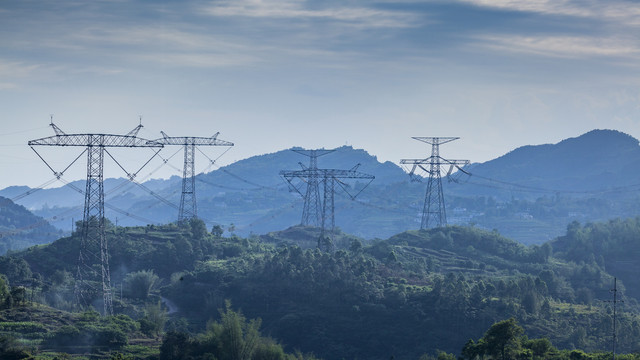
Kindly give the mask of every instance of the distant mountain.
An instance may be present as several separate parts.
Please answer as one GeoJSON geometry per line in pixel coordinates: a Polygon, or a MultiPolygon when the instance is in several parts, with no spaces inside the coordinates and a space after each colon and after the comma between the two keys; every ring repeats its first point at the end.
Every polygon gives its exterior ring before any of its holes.
{"type": "MultiPolygon", "coordinates": [[[[198,214],[210,226],[217,224],[234,227],[238,234],[244,235],[281,230],[300,223],[302,208],[302,197],[295,192],[291,192],[287,184],[279,175],[281,170],[302,170],[301,164],[309,167],[309,158],[289,149],[251,157],[196,177],[196,194],[198,202],[198,214]]],[[[124,179],[105,179],[105,213],[112,221],[122,225],[139,225],[149,223],[168,223],[177,219],[181,190],[181,178],[173,177],[167,180],[156,179],[145,182],[141,187],[124,179]]],[[[18,202],[41,216],[51,218],[56,217],[55,225],[69,231],[73,222],[82,219],[84,181],[75,181],[64,187],[39,190],[22,187],[10,187],[0,191],[0,195],[10,198],[19,198],[18,202]],[[32,194],[23,197],[28,191],[32,194]]],[[[407,176],[401,168],[390,162],[380,163],[375,156],[370,155],[364,150],[343,146],[328,154],[318,157],[318,167],[326,169],[350,169],[359,164],[358,171],[376,176],[372,186],[361,195],[367,194],[374,186],[386,186],[407,180],[407,176]]],[[[378,233],[374,226],[362,231],[362,221],[346,221],[357,214],[360,218],[365,208],[356,213],[346,208],[353,207],[353,202],[338,188],[336,199],[337,224],[346,231],[357,235],[370,237],[378,233]]]]}
{"type": "MultiPolygon", "coordinates": [[[[491,161],[473,164],[465,169],[471,176],[460,176],[458,180],[444,179],[448,224],[472,225],[489,230],[497,230],[504,235],[526,244],[538,244],[561,235],[566,229],[567,224],[575,220],[585,222],[640,215],[640,147],[637,139],[615,130],[594,130],[585,134],[553,144],[523,146],[491,161]]],[[[242,236],[265,234],[300,224],[303,202],[301,195],[291,190],[278,173],[282,170],[299,170],[309,165],[309,158],[290,149],[254,156],[197,176],[196,189],[198,215],[210,226],[219,225],[242,236]]],[[[419,228],[427,184],[409,182],[409,177],[400,167],[390,162],[382,163],[364,150],[345,146],[318,158],[318,168],[349,169],[360,163],[358,170],[377,177],[354,201],[344,191],[364,184],[347,183],[336,185],[335,208],[336,225],[345,233],[366,239],[383,238],[406,230],[419,228]]],[[[166,180],[158,179],[145,182],[140,186],[125,179],[105,179],[106,216],[119,225],[137,225],[167,223],[177,220],[181,189],[181,179],[175,176],[166,180]]],[[[54,225],[66,230],[71,229],[72,223],[82,218],[84,180],[63,187],[36,191],[25,187],[12,187],[0,191],[0,196],[12,198],[38,215],[48,218],[57,217],[54,225]],[[30,196],[20,196],[30,191],[30,196]]]]}
{"type": "MultiPolygon", "coordinates": [[[[309,167],[309,157],[291,151],[295,149],[302,150],[302,148],[295,148],[272,153],[250,157],[201,176],[201,180],[205,182],[221,183],[248,188],[254,183],[267,187],[278,187],[284,184],[283,180],[279,175],[280,170],[301,170],[299,163],[309,167]]],[[[355,149],[350,146],[342,146],[333,152],[317,157],[318,168],[331,169],[350,169],[360,163],[359,171],[376,176],[375,184],[389,184],[405,180],[406,175],[400,167],[391,162],[380,163],[376,157],[361,149],[355,149]]]]}
{"type": "Polygon", "coordinates": [[[32,245],[49,243],[59,238],[64,233],[52,226],[44,219],[33,214],[23,207],[14,203],[10,200],[0,196],[0,255],[5,253],[9,250],[16,250],[25,248],[32,245]]]}
{"type": "Polygon", "coordinates": [[[518,148],[496,159],[484,163],[471,165],[468,170],[472,174],[469,186],[461,187],[458,193],[462,195],[488,195],[508,199],[512,197],[534,199],[546,195],[563,195],[582,196],[599,195],[606,193],[613,195],[623,192],[630,187],[637,191],[640,187],[640,148],[638,140],[627,134],[613,130],[593,130],[578,137],[566,139],[556,144],[530,145],[518,148]]]}

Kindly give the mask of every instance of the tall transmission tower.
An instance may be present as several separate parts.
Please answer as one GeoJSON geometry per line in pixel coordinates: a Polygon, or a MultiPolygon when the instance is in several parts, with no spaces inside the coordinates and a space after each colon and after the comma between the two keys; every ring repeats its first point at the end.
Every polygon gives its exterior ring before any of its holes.
{"type": "Polygon", "coordinates": [[[459,139],[459,137],[413,137],[413,139],[432,145],[431,156],[425,159],[402,159],[401,164],[412,166],[409,175],[413,181],[421,181],[421,177],[415,172],[419,169],[427,173],[428,177],[427,187],[423,209],[421,223],[421,229],[426,229],[432,226],[442,227],[447,225],[446,213],[441,174],[441,165],[450,165],[447,175],[450,175],[454,168],[464,172],[461,166],[469,165],[469,160],[449,160],[442,158],[439,154],[439,145],[447,143],[459,139]]]}
{"type": "Polygon", "coordinates": [[[617,279],[618,278],[614,277],[614,288],[610,290],[613,296],[613,300],[608,300],[604,302],[609,302],[613,303],[613,319],[612,340],[612,359],[615,360],[616,354],[617,332],[617,316],[616,312],[617,308],[617,304],[624,301],[618,299],[617,279]]]}
{"type": "Polygon", "coordinates": [[[182,190],[178,218],[178,222],[180,223],[193,218],[197,218],[197,206],[195,190],[195,152],[196,146],[233,146],[233,143],[217,139],[219,132],[210,137],[170,137],[165,133],[161,131],[163,137],[153,141],[165,145],[177,145],[184,146],[184,160],[182,184],[182,190]]]}
{"type": "Polygon", "coordinates": [[[29,141],[28,144],[59,179],[68,168],[86,152],[87,156],[87,171],[82,232],[74,292],[77,304],[82,307],[90,306],[101,291],[103,300],[103,315],[113,315],[112,298],[110,279],[108,245],[105,233],[103,169],[104,171],[104,152],[113,157],[106,149],[110,147],[122,148],[145,147],[164,147],[158,143],[137,137],[138,132],[142,128],[141,124],[125,135],[103,134],[66,134],[51,121],[50,125],[55,132],[54,136],[47,137],[29,141]],[[62,172],[56,172],[32,146],[70,146],[85,147],[84,151],[62,172]],[[100,291],[96,285],[101,282],[102,286],[100,291]],[[100,266],[100,275],[94,267],[100,266]]]}
{"type": "Polygon", "coordinates": [[[301,221],[301,225],[317,227],[321,225],[322,214],[322,210],[321,206],[322,200],[320,196],[319,182],[322,181],[322,176],[317,165],[317,158],[335,151],[335,149],[327,150],[314,150],[292,149],[295,152],[309,157],[309,166],[305,167],[302,163],[299,163],[302,168],[306,171],[306,190],[303,195],[304,200],[302,217],[301,221]]]}
{"type": "Polygon", "coordinates": [[[358,164],[349,170],[327,169],[322,169],[323,185],[323,205],[322,220],[321,235],[318,241],[318,248],[324,251],[332,251],[334,247],[335,225],[335,184],[339,185],[346,194],[353,200],[375,179],[375,176],[357,171],[360,165],[358,164]],[[345,179],[367,180],[369,181],[354,194],[350,192],[346,184],[342,180],[345,179]]]}
{"type": "MultiPolygon", "coordinates": [[[[335,185],[338,184],[347,195],[353,200],[375,179],[375,176],[363,173],[357,171],[359,164],[349,170],[329,169],[318,169],[317,166],[308,168],[301,164],[302,170],[284,170],[279,173],[287,181],[291,188],[298,192],[305,200],[305,208],[310,197],[307,197],[311,181],[315,181],[315,199],[322,199],[322,203],[320,215],[320,220],[321,234],[318,240],[318,248],[325,251],[332,251],[333,247],[335,230],[335,185]],[[358,179],[367,180],[369,181],[354,194],[349,191],[347,184],[342,181],[344,179],[358,179]],[[319,182],[322,182],[322,198],[319,193],[319,182]],[[295,179],[300,179],[303,185],[296,185],[295,179]],[[304,184],[308,185],[305,190],[302,189],[304,184]]],[[[309,208],[314,206],[317,214],[319,205],[317,200],[316,204],[311,204],[309,208]]],[[[305,218],[305,210],[303,207],[303,222],[305,218]]]]}

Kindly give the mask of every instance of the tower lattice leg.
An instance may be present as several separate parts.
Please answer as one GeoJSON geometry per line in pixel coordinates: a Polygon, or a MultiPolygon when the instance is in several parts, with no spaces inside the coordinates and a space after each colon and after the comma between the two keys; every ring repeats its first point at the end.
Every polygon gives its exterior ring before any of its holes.
{"type": "Polygon", "coordinates": [[[87,177],[85,193],[85,200],[80,249],[80,254],[78,260],[75,293],[77,303],[82,307],[88,307],[95,301],[98,295],[99,283],[101,282],[103,301],[103,315],[113,315],[108,249],[108,245],[105,233],[104,202],[103,172],[104,156],[104,146],[89,146],[87,151],[88,155],[87,168],[87,177]],[[100,275],[95,267],[100,263],[100,275]]]}
{"type": "Polygon", "coordinates": [[[195,169],[194,165],[195,153],[195,144],[186,144],[184,150],[184,161],[181,198],[179,212],[178,221],[181,222],[197,217],[197,210],[195,190],[195,169]]]}

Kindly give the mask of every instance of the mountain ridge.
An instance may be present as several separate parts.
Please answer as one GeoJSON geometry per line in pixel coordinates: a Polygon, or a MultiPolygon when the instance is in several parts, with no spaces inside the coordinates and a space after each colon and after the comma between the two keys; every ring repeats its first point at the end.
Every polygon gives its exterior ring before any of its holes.
{"type": "MultiPolygon", "coordinates": [[[[524,243],[538,243],[558,235],[572,220],[591,221],[640,214],[640,209],[632,203],[633,196],[640,196],[636,180],[640,175],[640,147],[636,138],[615,130],[593,130],[579,136],[566,139],[554,144],[525,145],[487,162],[473,164],[466,169],[472,176],[454,183],[443,180],[450,224],[474,224],[489,229],[495,229],[524,243]],[[587,203],[590,197],[606,201],[595,208],[587,203]],[[525,201],[505,213],[502,204],[525,201]],[[539,198],[553,199],[549,204],[537,204],[539,198]],[[583,199],[578,203],[567,198],[583,199]],[[480,203],[474,200],[484,198],[480,203]]],[[[240,235],[263,234],[288,228],[300,223],[303,201],[300,195],[291,191],[278,173],[282,170],[301,170],[300,164],[307,167],[309,158],[290,150],[302,148],[292,148],[267,154],[257,155],[197,176],[198,215],[210,226],[217,225],[234,228],[240,235]]],[[[318,158],[318,167],[349,169],[360,162],[359,171],[377,176],[354,202],[340,192],[336,192],[336,224],[345,232],[368,239],[386,236],[419,226],[426,184],[409,182],[409,177],[399,166],[391,162],[381,162],[365,150],[343,145],[334,152],[318,158]]],[[[156,224],[176,221],[181,178],[174,176],[169,179],[153,179],[143,183],[145,189],[124,179],[105,179],[106,202],[110,205],[106,210],[107,217],[123,225],[142,225],[145,221],[156,224]],[[110,190],[121,186],[117,193],[110,190]]],[[[57,217],[56,226],[69,230],[71,218],[80,219],[84,197],[74,189],[64,187],[38,191],[17,201],[44,218],[57,217]]],[[[20,186],[0,190],[0,196],[14,197],[32,189],[20,186]]],[[[84,188],[84,180],[71,183],[78,188],[84,188]]]]}

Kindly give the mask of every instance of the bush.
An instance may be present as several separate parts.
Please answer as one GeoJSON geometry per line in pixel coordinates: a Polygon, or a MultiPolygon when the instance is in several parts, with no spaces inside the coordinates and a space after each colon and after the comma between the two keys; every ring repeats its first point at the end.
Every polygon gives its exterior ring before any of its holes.
{"type": "Polygon", "coordinates": [[[81,333],[79,329],[72,325],[65,325],[53,332],[46,338],[44,340],[42,344],[43,348],[49,348],[57,350],[68,350],[65,348],[72,346],[77,345],[78,341],[80,337],[81,333]]]}
{"type": "Polygon", "coordinates": [[[132,298],[141,299],[146,299],[151,291],[159,280],[159,277],[151,270],[143,270],[127,274],[124,281],[127,292],[127,296],[132,298]]]}
{"type": "Polygon", "coordinates": [[[115,326],[108,326],[106,327],[98,328],[96,332],[92,334],[94,341],[95,346],[99,347],[118,348],[128,344],[127,334],[120,329],[115,326]]]}

